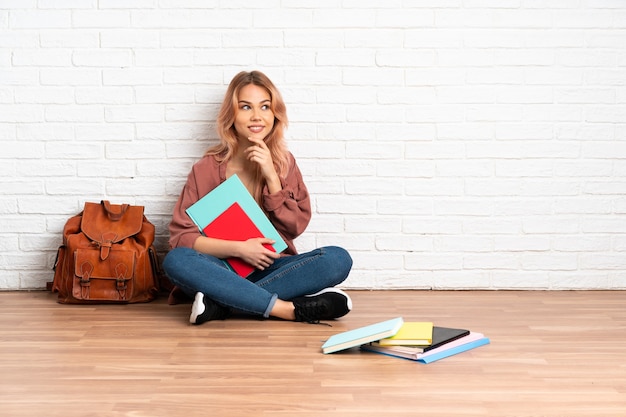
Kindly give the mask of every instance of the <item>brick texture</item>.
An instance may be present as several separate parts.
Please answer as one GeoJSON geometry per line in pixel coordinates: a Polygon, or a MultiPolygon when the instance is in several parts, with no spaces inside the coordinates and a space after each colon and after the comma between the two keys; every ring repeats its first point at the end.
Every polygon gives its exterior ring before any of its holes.
{"type": "Polygon", "coordinates": [[[216,138],[213,123],[228,81],[240,70],[262,69],[276,82],[286,98],[291,125],[287,133],[290,149],[296,155],[313,196],[314,217],[307,232],[296,242],[300,250],[336,243],[349,249],[356,263],[345,288],[526,289],[626,289],[626,4],[621,1],[499,1],[389,2],[361,1],[309,3],[289,1],[254,4],[189,0],[0,0],[0,290],[43,288],[49,279],[64,222],[89,200],[145,205],[148,218],[157,226],[157,246],[162,256],[166,252],[170,212],[191,165],[216,138]]]}

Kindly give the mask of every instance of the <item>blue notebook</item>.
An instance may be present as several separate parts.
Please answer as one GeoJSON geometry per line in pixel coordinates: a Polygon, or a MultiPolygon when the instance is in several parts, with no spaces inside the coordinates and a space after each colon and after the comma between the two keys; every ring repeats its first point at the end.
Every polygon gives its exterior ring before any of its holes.
{"type": "Polygon", "coordinates": [[[450,356],[476,348],[490,343],[490,339],[486,337],[481,338],[476,340],[459,346],[438,352],[430,351],[433,352],[431,355],[425,355],[417,361],[419,362],[427,364],[450,356]]]}
{"type": "Polygon", "coordinates": [[[237,175],[233,175],[195,203],[186,210],[187,214],[198,227],[200,231],[204,231],[205,228],[236,202],[265,237],[276,241],[273,245],[274,250],[279,253],[286,249],[287,245],[278,232],[241,181],[237,175]]]}
{"type": "Polygon", "coordinates": [[[404,322],[402,317],[398,317],[393,319],[373,324],[333,335],[322,345],[322,352],[325,354],[331,353],[379,340],[383,338],[390,337],[396,334],[400,329],[404,322]]]}
{"type": "Polygon", "coordinates": [[[382,346],[371,343],[362,345],[361,350],[378,353],[390,356],[408,359],[426,364],[476,348],[490,343],[490,340],[481,333],[470,332],[470,334],[445,344],[427,352],[415,352],[414,348],[406,346],[382,346]]]}

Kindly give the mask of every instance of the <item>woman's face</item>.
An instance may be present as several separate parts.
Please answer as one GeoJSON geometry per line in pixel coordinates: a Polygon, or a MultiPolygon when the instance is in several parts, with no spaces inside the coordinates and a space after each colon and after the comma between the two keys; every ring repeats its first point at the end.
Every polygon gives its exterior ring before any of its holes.
{"type": "Polygon", "coordinates": [[[235,118],[234,126],[239,138],[246,139],[250,137],[264,139],[271,132],[274,125],[274,114],[271,108],[271,99],[269,93],[263,88],[252,84],[248,84],[239,91],[238,102],[235,118]]]}

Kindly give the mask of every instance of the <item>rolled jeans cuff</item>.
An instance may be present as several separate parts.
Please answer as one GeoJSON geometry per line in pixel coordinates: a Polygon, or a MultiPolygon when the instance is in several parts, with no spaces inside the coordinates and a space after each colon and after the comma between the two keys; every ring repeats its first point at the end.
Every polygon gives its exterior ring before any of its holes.
{"type": "Polygon", "coordinates": [[[264,319],[265,318],[269,318],[270,317],[270,313],[274,307],[278,298],[278,294],[273,293],[267,308],[263,314],[264,319]]]}

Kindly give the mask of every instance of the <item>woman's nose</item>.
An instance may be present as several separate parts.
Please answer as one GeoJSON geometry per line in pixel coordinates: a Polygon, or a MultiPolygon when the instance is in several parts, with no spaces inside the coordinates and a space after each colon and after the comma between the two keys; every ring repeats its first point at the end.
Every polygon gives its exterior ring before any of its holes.
{"type": "Polygon", "coordinates": [[[260,114],[259,110],[253,109],[251,115],[252,120],[259,120],[260,118],[260,114]]]}

